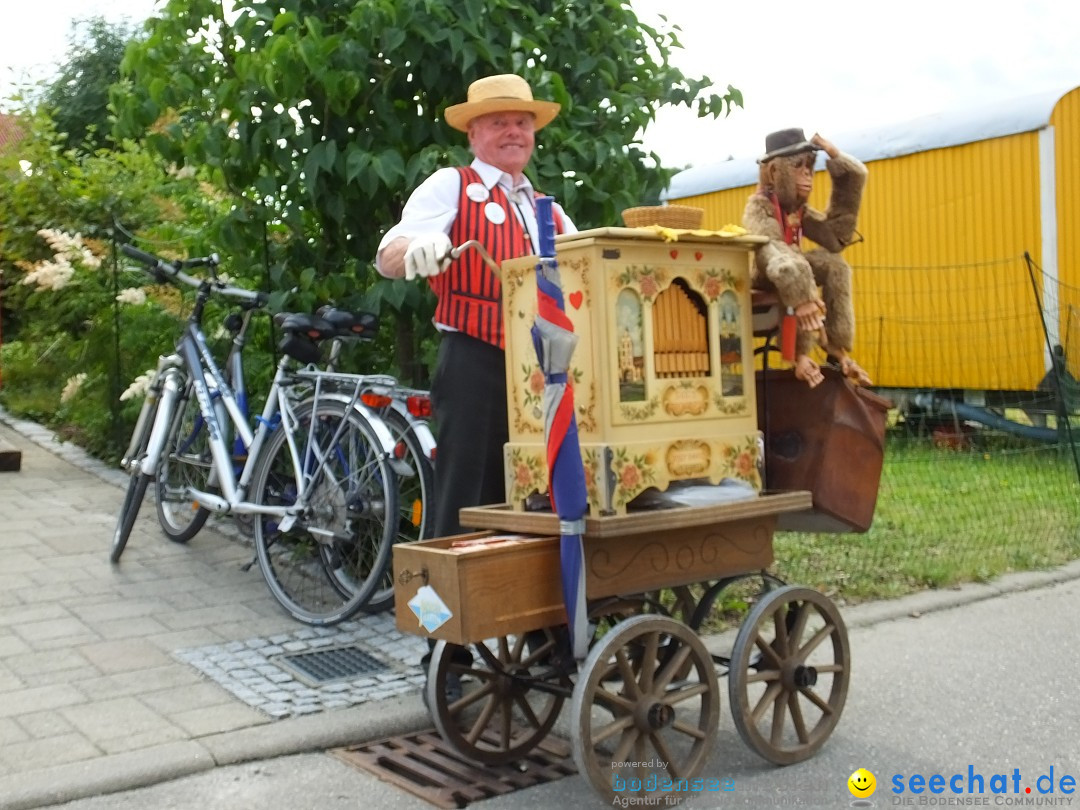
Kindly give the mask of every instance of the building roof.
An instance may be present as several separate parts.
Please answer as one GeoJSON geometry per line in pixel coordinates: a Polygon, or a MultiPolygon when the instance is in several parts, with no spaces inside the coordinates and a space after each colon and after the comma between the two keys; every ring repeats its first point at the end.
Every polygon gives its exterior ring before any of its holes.
{"type": "MultiPolygon", "coordinates": [[[[1042,129],[1049,124],[1051,113],[1058,102],[1072,87],[1014,99],[1000,101],[991,106],[953,109],[916,118],[909,121],[850,133],[832,138],[843,150],[864,162],[889,158],[1042,129]]],[[[755,184],[758,180],[758,154],[717,163],[693,167],[676,173],[662,199],[677,199],[755,184]]],[[[819,152],[817,169],[824,168],[825,156],[819,152]]]]}
{"type": "Polygon", "coordinates": [[[13,115],[0,112],[0,152],[6,152],[16,144],[24,137],[24,133],[19,124],[17,117],[13,115]]]}

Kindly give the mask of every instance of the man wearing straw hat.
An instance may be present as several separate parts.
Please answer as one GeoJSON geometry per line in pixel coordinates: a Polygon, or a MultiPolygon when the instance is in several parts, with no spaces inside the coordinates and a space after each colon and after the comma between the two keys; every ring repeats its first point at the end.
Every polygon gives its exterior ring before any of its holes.
{"type": "MultiPolygon", "coordinates": [[[[467,133],[474,159],[470,166],[438,169],[415,190],[404,207],[401,221],[389,230],[380,243],[375,266],[384,277],[426,278],[438,298],[434,321],[442,336],[431,391],[438,431],[434,528],[436,537],[460,533],[459,508],[505,501],[503,446],[508,440],[507,405],[500,279],[475,250],[466,250],[456,259],[450,256],[451,247],[474,239],[482,243],[498,265],[508,259],[539,253],[534,190],[524,172],[535,147],[535,133],[551,122],[561,109],[558,103],[534,99],[530,85],[518,75],[500,74],[476,80],[468,89],[467,101],[447,108],[443,117],[452,128],[467,133]]],[[[554,213],[557,232],[572,233],[577,229],[557,203],[554,213]]]]}

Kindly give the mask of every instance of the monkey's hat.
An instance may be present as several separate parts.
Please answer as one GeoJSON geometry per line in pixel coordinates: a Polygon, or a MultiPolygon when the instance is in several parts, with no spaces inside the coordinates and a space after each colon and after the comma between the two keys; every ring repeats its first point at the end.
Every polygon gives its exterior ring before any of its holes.
{"type": "Polygon", "coordinates": [[[810,152],[819,151],[819,147],[810,142],[805,138],[804,131],[800,128],[791,128],[777,131],[767,135],[765,143],[766,152],[757,162],[763,164],[776,157],[789,156],[810,152]]]}

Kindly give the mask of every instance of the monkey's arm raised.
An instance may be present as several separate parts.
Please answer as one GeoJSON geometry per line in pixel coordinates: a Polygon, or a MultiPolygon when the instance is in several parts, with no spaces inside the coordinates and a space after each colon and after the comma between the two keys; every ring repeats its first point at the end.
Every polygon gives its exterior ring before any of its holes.
{"type": "Polygon", "coordinates": [[[836,156],[826,162],[832,185],[828,206],[824,213],[808,207],[803,218],[803,227],[805,236],[831,252],[838,253],[853,241],[862,196],[868,174],[865,165],[855,158],[839,151],[836,156]]]}

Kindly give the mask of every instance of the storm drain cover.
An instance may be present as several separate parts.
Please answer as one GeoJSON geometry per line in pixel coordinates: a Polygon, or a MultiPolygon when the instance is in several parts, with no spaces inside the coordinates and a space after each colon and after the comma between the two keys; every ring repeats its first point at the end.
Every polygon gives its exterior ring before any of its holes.
{"type": "Polygon", "coordinates": [[[339,758],[446,810],[466,807],[469,803],[503,795],[525,788],[547,783],[575,773],[569,742],[550,735],[515,762],[493,765],[481,765],[463,758],[432,729],[422,732],[391,738],[333,751],[339,758]]]}
{"type": "Polygon", "coordinates": [[[277,665],[290,671],[309,684],[316,685],[342,680],[348,680],[386,670],[388,666],[377,659],[354,646],[338,647],[283,655],[274,659],[277,665]]]}

